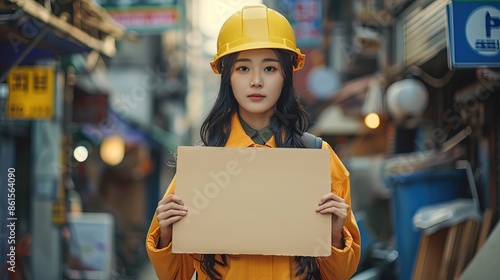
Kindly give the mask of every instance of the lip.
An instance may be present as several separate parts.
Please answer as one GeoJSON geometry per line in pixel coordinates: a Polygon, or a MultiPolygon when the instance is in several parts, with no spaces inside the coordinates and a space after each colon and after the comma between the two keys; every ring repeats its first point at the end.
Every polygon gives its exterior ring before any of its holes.
{"type": "Polygon", "coordinates": [[[255,93],[248,95],[248,97],[266,97],[263,95],[258,93],[255,93]]]}
{"type": "Polygon", "coordinates": [[[265,98],[265,96],[261,94],[256,93],[248,95],[248,98],[253,101],[260,101],[265,98]]]}

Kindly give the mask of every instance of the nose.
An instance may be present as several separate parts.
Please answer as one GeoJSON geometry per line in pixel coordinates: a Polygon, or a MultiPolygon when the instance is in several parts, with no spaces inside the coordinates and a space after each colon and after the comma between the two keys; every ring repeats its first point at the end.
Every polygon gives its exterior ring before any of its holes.
{"type": "Polygon", "coordinates": [[[250,86],[253,88],[261,88],[263,87],[263,83],[262,79],[258,73],[254,73],[252,76],[250,83],[250,86]]]}

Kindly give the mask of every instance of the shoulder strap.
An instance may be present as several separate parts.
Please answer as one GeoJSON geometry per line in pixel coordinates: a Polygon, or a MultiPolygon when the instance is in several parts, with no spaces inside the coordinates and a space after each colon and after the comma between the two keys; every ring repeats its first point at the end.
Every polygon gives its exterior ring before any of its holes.
{"type": "Polygon", "coordinates": [[[310,133],[306,132],[304,132],[301,138],[306,148],[312,148],[321,149],[322,147],[322,138],[320,137],[318,137],[310,133]]]}

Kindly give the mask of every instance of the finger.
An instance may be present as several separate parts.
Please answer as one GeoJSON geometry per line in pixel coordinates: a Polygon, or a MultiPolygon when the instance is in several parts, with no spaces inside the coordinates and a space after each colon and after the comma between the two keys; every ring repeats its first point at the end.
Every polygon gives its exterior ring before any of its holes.
{"type": "Polygon", "coordinates": [[[187,207],[176,203],[174,202],[170,202],[170,203],[158,206],[156,210],[156,214],[158,215],[162,215],[161,214],[169,211],[170,210],[187,211],[187,207]]]}
{"type": "Polygon", "coordinates": [[[173,216],[168,219],[160,221],[159,220],[159,224],[160,228],[164,229],[179,221],[184,217],[182,216],[173,216]]]}
{"type": "Polygon", "coordinates": [[[320,199],[319,204],[320,205],[324,203],[329,200],[339,201],[340,202],[344,202],[344,200],[340,197],[336,195],[335,194],[330,192],[331,193],[326,194],[320,199]]]}
{"type": "Polygon", "coordinates": [[[319,201],[318,205],[320,205],[324,203],[329,200],[332,200],[333,198],[333,193],[329,192],[331,193],[328,193],[321,197],[320,201],[319,201]]]}
{"type": "Polygon", "coordinates": [[[184,205],[183,201],[176,195],[174,194],[173,194],[166,196],[166,197],[159,201],[158,206],[163,205],[172,202],[174,202],[181,205],[184,205]]]}
{"type": "Polygon", "coordinates": [[[317,211],[318,213],[323,214],[332,214],[338,216],[347,216],[347,210],[345,209],[341,209],[333,207],[332,208],[328,208],[317,211]]]}
{"type": "Polygon", "coordinates": [[[328,208],[327,208],[317,212],[324,214],[332,214],[336,216],[341,219],[347,217],[347,209],[344,209],[334,207],[328,208]]]}
{"type": "Polygon", "coordinates": [[[344,200],[340,201],[329,200],[323,203],[318,206],[317,205],[316,211],[320,212],[321,211],[328,208],[334,208],[345,209],[349,209],[349,205],[348,205],[343,201],[344,200]]]}
{"type": "Polygon", "coordinates": [[[172,209],[161,213],[157,215],[157,219],[160,221],[163,220],[167,220],[171,218],[171,217],[182,216],[186,216],[187,214],[187,210],[176,210],[172,209]]]}

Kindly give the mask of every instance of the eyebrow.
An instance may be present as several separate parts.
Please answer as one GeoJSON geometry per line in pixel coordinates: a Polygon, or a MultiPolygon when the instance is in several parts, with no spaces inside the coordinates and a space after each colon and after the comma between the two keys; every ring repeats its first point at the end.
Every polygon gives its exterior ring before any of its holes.
{"type": "MultiPolygon", "coordinates": [[[[278,59],[270,58],[267,58],[263,59],[263,62],[278,62],[279,64],[279,60],[278,59]]],[[[235,61],[235,63],[238,62],[251,62],[251,59],[247,58],[240,58],[235,61]]]]}

